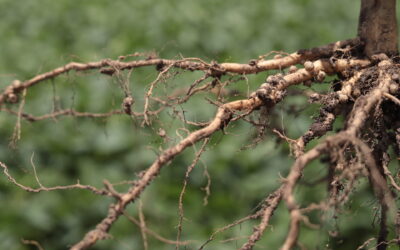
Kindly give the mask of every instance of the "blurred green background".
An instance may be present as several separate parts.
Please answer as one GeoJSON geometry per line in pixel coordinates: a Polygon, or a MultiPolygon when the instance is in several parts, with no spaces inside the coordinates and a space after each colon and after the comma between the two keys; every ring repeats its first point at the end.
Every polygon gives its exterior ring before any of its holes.
{"type": "MultiPolygon", "coordinates": [[[[137,52],[156,52],[162,58],[198,57],[208,61],[245,63],[274,49],[290,52],[356,36],[359,1],[278,0],[224,1],[220,0],[184,1],[173,0],[97,1],[46,0],[26,1],[0,0],[0,87],[5,88],[13,79],[25,80],[71,61],[85,62],[117,57],[137,52]]],[[[203,94],[195,97],[191,102],[163,112],[150,127],[142,127],[140,122],[124,116],[101,119],[62,117],[33,123],[22,121],[21,138],[14,149],[9,146],[17,118],[0,112],[0,160],[9,166],[11,174],[22,184],[38,187],[32,169],[31,158],[35,165],[42,184],[48,186],[73,184],[78,181],[101,188],[104,178],[113,183],[136,179],[136,174],[148,167],[160,151],[174,144],[193,127],[185,126],[175,115],[176,110],[185,112],[185,118],[194,121],[206,121],[214,115],[215,107],[206,101],[205,96],[215,100],[215,96],[203,94]],[[167,141],[157,135],[159,128],[166,129],[168,136],[167,141]]],[[[271,132],[272,127],[283,130],[288,137],[296,138],[307,130],[317,106],[307,104],[301,93],[305,88],[299,87],[292,90],[293,98],[288,98],[271,112],[264,140],[255,145],[257,130],[247,123],[242,121],[231,124],[224,134],[220,131],[214,135],[199,163],[192,173],[184,200],[185,217],[182,238],[193,242],[179,249],[197,249],[215,230],[256,211],[257,204],[280,184],[280,176],[285,176],[292,162],[289,147],[271,132]],[[211,192],[207,207],[203,205],[204,187],[207,183],[203,168],[208,168],[211,179],[211,192]]],[[[78,241],[103,218],[112,199],[96,196],[85,190],[59,191],[39,193],[27,193],[14,186],[3,176],[0,181],[0,249],[35,249],[21,243],[21,239],[36,240],[46,249],[64,249],[78,241]]],[[[118,78],[102,75],[95,71],[81,73],[71,72],[54,80],[43,82],[28,90],[24,111],[36,115],[46,114],[61,108],[73,108],[79,111],[102,112],[120,108],[123,95],[118,78]]],[[[311,214],[311,221],[322,225],[319,230],[304,227],[299,241],[310,249],[353,249],[375,234],[377,227],[374,221],[374,199],[365,183],[359,183],[359,194],[343,209],[338,220],[331,212],[311,214]],[[338,229],[339,233],[334,237],[332,233],[338,229]]],[[[147,227],[172,241],[176,238],[178,219],[178,199],[186,169],[201,144],[196,144],[195,148],[190,148],[163,169],[161,175],[149,186],[141,197],[147,227]]],[[[98,242],[92,249],[143,249],[139,228],[122,216],[112,228],[110,239],[98,242]]],[[[278,249],[285,237],[288,227],[288,213],[282,204],[276,212],[262,240],[257,244],[256,249],[278,249]]],[[[245,223],[218,235],[205,249],[234,249],[240,247],[251,233],[258,220],[245,223]]],[[[138,112],[142,111],[144,92],[157,73],[154,67],[133,70],[129,84],[136,101],[134,108],[138,112]]],[[[173,70],[178,74],[159,86],[154,93],[160,97],[191,84],[202,73],[173,70]]],[[[322,184],[298,187],[297,194],[302,206],[324,198],[326,186],[322,184]]],[[[237,98],[244,97],[262,83],[268,73],[261,73],[230,85],[229,88],[238,92],[237,98]]],[[[310,182],[317,180],[326,174],[325,165],[315,161],[306,172],[305,179],[310,182]]],[[[171,249],[175,248],[148,235],[150,249],[171,249]]],[[[129,206],[128,212],[137,218],[137,202],[129,206]]],[[[316,90],[329,91],[329,83],[320,85],[316,90]]],[[[128,186],[119,185],[117,190],[124,191],[128,186]]],[[[18,109],[18,105],[7,105],[8,108],[18,109]]]]}

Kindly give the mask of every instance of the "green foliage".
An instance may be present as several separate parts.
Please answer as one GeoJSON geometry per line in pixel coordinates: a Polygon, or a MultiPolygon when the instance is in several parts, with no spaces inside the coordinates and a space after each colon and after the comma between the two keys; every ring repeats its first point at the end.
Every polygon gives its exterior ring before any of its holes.
{"type": "MultiPolygon", "coordinates": [[[[219,0],[187,1],[170,0],[166,1],[137,0],[133,1],[80,1],[60,0],[24,1],[0,0],[0,45],[0,87],[5,87],[14,79],[26,80],[38,73],[47,71],[71,61],[88,62],[139,52],[156,51],[162,58],[199,57],[205,60],[245,62],[274,50],[294,51],[356,36],[358,1],[279,0],[259,1],[219,0]]],[[[158,152],[180,140],[175,130],[184,126],[173,115],[172,110],[167,110],[149,127],[141,128],[140,123],[124,116],[102,119],[76,118],[66,117],[31,123],[23,121],[20,141],[15,150],[8,146],[17,118],[0,113],[0,133],[3,139],[0,145],[0,160],[8,165],[13,176],[24,185],[37,186],[32,170],[31,157],[36,166],[39,177],[44,186],[66,185],[78,182],[102,187],[103,178],[113,183],[136,178],[135,174],[147,168],[156,157],[158,152]],[[156,134],[159,128],[166,129],[170,138],[166,142],[156,134]]],[[[184,200],[185,218],[182,239],[195,241],[187,249],[199,247],[215,230],[255,211],[257,204],[280,184],[280,176],[285,176],[291,164],[288,146],[284,143],[276,145],[276,136],[271,133],[271,128],[284,129],[287,136],[295,138],[305,132],[316,109],[307,105],[302,97],[295,97],[277,106],[268,122],[270,127],[265,139],[257,145],[252,145],[257,131],[245,122],[232,123],[227,131],[215,134],[191,176],[184,200]],[[203,173],[206,166],[211,176],[211,193],[207,206],[202,205],[205,192],[201,189],[208,183],[203,173]],[[292,112],[293,108],[303,114],[292,112]]],[[[2,177],[0,183],[0,249],[31,249],[20,242],[20,238],[36,240],[47,249],[64,249],[77,241],[104,217],[111,199],[95,196],[88,191],[58,191],[35,194],[22,191],[2,177]]],[[[25,111],[37,115],[48,113],[57,108],[74,108],[79,111],[102,112],[120,108],[120,102],[123,95],[118,79],[104,76],[94,71],[89,73],[70,73],[55,80],[44,82],[28,90],[25,111]]],[[[175,239],[178,220],[178,199],[186,169],[200,144],[173,160],[141,197],[148,227],[169,239],[175,239]]],[[[368,190],[361,185],[361,196],[343,211],[358,211],[357,216],[346,221],[335,221],[332,214],[317,214],[312,218],[317,222],[323,217],[326,223],[319,232],[305,227],[300,240],[312,249],[333,248],[352,249],[367,238],[356,231],[372,221],[369,202],[373,199],[368,190]],[[332,245],[327,232],[338,228],[343,229],[341,237],[358,237],[351,241],[343,239],[343,245],[332,245]]],[[[122,217],[111,230],[112,239],[100,242],[92,249],[140,249],[142,245],[139,229],[122,217]]],[[[277,250],[286,235],[288,218],[284,205],[280,205],[272,221],[272,226],[258,245],[277,250]]],[[[134,70],[129,83],[137,102],[134,109],[141,111],[145,88],[156,76],[156,70],[151,68],[134,70]]],[[[243,237],[223,244],[219,241],[250,234],[257,221],[245,223],[219,235],[207,249],[231,249],[243,244],[243,237]]],[[[206,121],[214,115],[215,107],[204,100],[204,94],[181,106],[189,120],[206,121]]],[[[184,72],[156,89],[158,96],[187,85],[200,77],[200,73],[184,72]]],[[[262,83],[268,73],[262,73],[229,86],[244,96],[262,83]]],[[[325,186],[316,186],[298,189],[298,196],[306,204],[325,196],[325,186]]],[[[315,162],[307,173],[313,181],[327,171],[321,163],[315,162]]],[[[171,249],[171,247],[150,237],[150,249],[171,249]]],[[[128,212],[137,218],[137,203],[129,207],[128,212]]],[[[188,132],[178,129],[183,137],[188,132]]],[[[126,186],[119,186],[120,191],[126,190],[126,186]]]]}

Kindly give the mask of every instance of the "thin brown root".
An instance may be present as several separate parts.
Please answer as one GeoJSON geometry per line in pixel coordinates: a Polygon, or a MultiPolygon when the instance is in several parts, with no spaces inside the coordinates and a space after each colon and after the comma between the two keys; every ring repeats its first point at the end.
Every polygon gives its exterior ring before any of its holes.
{"type": "Polygon", "coordinates": [[[265,201],[265,204],[263,205],[262,214],[262,218],[260,224],[254,228],[254,232],[253,233],[249,238],[247,242],[241,247],[241,250],[252,250],[257,241],[259,241],[264,233],[265,230],[269,224],[269,221],[280,202],[282,198],[282,192],[283,188],[281,187],[270,195],[269,196],[265,201]]]}
{"type": "MultiPolygon", "coordinates": [[[[183,201],[183,197],[185,193],[187,184],[188,184],[190,174],[199,161],[202,154],[205,150],[207,148],[205,148],[209,141],[209,138],[206,138],[203,144],[198,152],[197,152],[195,157],[192,163],[187,169],[185,176],[183,185],[179,198],[179,222],[177,228],[177,240],[175,241],[179,242],[181,237],[183,225],[184,216],[183,201]]],[[[177,244],[176,249],[180,248],[177,244]]]]}
{"type": "Polygon", "coordinates": [[[145,217],[143,211],[143,204],[141,200],[139,200],[138,211],[139,216],[140,228],[141,233],[143,242],[143,249],[146,250],[148,249],[148,243],[146,231],[145,229],[147,228],[146,226],[145,217]]]}
{"type": "MultiPolygon", "coordinates": [[[[155,232],[146,227],[142,229],[149,235],[153,237],[158,240],[167,244],[174,245],[178,245],[176,244],[183,246],[193,243],[193,241],[183,241],[179,242],[172,240],[167,239],[161,236],[155,232]]],[[[135,224],[139,227],[141,226],[140,221],[131,216],[125,212],[124,211],[124,216],[130,221],[135,224]]]]}
{"type": "Polygon", "coordinates": [[[40,243],[34,240],[29,240],[21,239],[21,242],[25,245],[31,245],[35,247],[39,250],[44,250],[44,249],[40,244],[40,243]]]}

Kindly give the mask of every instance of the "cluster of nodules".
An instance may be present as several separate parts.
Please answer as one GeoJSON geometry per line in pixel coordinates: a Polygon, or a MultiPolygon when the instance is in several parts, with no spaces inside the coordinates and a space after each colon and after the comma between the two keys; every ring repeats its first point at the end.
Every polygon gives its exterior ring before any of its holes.
{"type": "MultiPolygon", "coordinates": [[[[368,89],[362,88],[363,87],[359,84],[351,84],[347,83],[349,84],[343,84],[341,89],[340,90],[336,92],[338,99],[341,103],[346,103],[349,99],[353,100],[364,94],[368,92],[368,89]]],[[[400,78],[399,74],[395,73],[391,75],[391,82],[389,86],[388,90],[390,94],[397,95],[399,92],[399,88],[400,78]]]]}
{"type": "Polygon", "coordinates": [[[337,91],[337,96],[339,100],[339,102],[344,103],[348,101],[350,97],[351,98],[354,99],[361,95],[361,92],[360,88],[355,87],[350,84],[347,84],[342,86],[341,90],[337,91]]]}
{"type": "Polygon", "coordinates": [[[256,91],[251,94],[251,97],[257,97],[265,102],[269,102],[276,103],[282,100],[286,93],[286,92],[283,86],[287,85],[286,84],[282,74],[279,73],[279,74],[268,76],[265,83],[262,84],[256,91]]]}
{"type": "Polygon", "coordinates": [[[321,67],[317,67],[314,63],[310,61],[306,61],[304,64],[304,69],[313,74],[314,75],[314,79],[318,82],[323,82],[326,76],[326,74],[323,70],[319,69],[321,67]]]}
{"type": "MultiPolygon", "coordinates": [[[[284,96],[286,87],[289,85],[284,78],[283,74],[277,73],[279,74],[268,76],[265,83],[262,84],[256,92],[252,93],[250,97],[257,97],[264,101],[271,101],[275,103],[281,100],[284,96]]],[[[313,81],[319,82],[323,82],[325,80],[326,74],[322,69],[322,65],[317,62],[306,61],[304,64],[304,69],[312,75],[314,79],[309,79],[308,77],[303,82],[303,84],[310,87],[313,81]]],[[[294,74],[299,70],[295,65],[291,65],[288,70],[288,74],[294,74]]]]}

